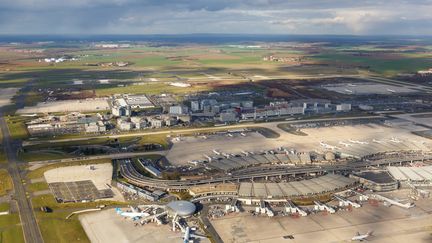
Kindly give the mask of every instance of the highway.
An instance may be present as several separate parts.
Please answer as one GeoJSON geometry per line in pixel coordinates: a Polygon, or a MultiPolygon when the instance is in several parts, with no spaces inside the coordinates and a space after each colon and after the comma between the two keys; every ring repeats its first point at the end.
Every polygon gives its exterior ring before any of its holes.
{"type": "Polygon", "coordinates": [[[17,142],[12,140],[10,136],[9,130],[6,122],[1,112],[0,115],[0,126],[3,136],[3,146],[4,146],[8,161],[8,171],[11,176],[13,181],[15,194],[15,198],[17,201],[19,212],[21,222],[25,241],[29,243],[40,243],[44,242],[35,217],[32,207],[30,199],[26,198],[26,193],[24,187],[17,163],[18,163],[17,155],[17,151],[20,146],[17,142]]]}
{"type": "Polygon", "coordinates": [[[137,152],[131,152],[121,153],[111,154],[101,155],[89,156],[77,157],[61,159],[46,160],[38,161],[33,161],[28,163],[30,166],[43,165],[54,163],[62,163],[80,161],[96,160],[101,159],[121,159],[126,158],[137,157],[147,155],[154,155],[156,154],[164,156],[168,153],[168,150],[163,150],[161,151],[137,152]]]}
{"type": "Polygon", "coordinates": [[[311,166],[296,167],[282,166],[274,166],[250,168],[234,172],[230,175],[221,176],[200,180],[186,180],[182,181],[178,180],[166,180],[150,178],[139,173],[133,166],[130,160],[123,160],[119,161],[120,174],[129,181],[129,182],[138,186],[146,186],[165,190],[170,189],[178,190],[187,189],[192,186],[206,184],[234,181],[249,180],[256,178],[261,178],[288,175],[300,175],[314,173],[340,172],[345,171],[357,171],[368,167],[381,166],[406,163],[417,161],[432,160],[432,155],[421,155],[419,156],[413,156],[401,157],[390,159],[384,159],[372,161],[360,161],[347,164],[335,165],[311,166]]]}

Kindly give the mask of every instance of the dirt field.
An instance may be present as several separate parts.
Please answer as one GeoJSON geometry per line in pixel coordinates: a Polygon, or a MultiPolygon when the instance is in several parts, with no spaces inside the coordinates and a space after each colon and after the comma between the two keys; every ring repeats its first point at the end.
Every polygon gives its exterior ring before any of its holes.
{"type": "MultiPolygon", "coordinates": [[[[145,242],[163,243],[182,242],[182,238],[178,237],[183,235],[181,232],[172,232],[171,229],[170,224],[164,225],[157,225],[154,223],[150,223],[143,226],[139,226],[135,227],[133,221],[123,218],[115,213],[114,209],[110,209],[99,212],[82,215],[79,218],[91,242],[116,243],[122,242],[122,243],[145,242]]],[[[210,242],[207,240],[200,240],[202,241],[195,240],[194,242],[200,242],[205,243],[210,242]]]]}
{"type": "Polygon", "coordinates": [[[365,204],[362,208],[351,211],[340,211],[333,215],[316,214],[305,217],[296,218],[277,216],[273,218],[257,216],[252,216],[247,213],[243,213],[236,216],[228,216],[211,221],[213,225],[223,240],[228,243],[233,242],[239,243],[244,242],[264,243],[275,242],[294,242],[299,243],[303,242],[307,243],[324,242],[350,242],[350,240],[357,232],[364,233],[370,230],[374,231],[374,235],[368,239],[372,242],[382,242],[387,243],[399,242],[403,243],[408,242],[431,242],[432,216],[431,199],[416,201],[417,207],[408,210],[393,206],[389,208],[381,204],[378,207],[365,204]],[[282,239],[284,235],[294,235],[294,240],[282,239]]]}
{"type": "Polygon", "coordinates": [[[353,144],[349,147],[342,146],[339,142],[349,143],[348,140],[368,141],[372,145],[372,140],[377,139],[382,140],[386,139],[387,141],[394,137],[407,143],[397,144],[395,148],[398,149],[409,148],[415,142],[419,147],[425,148],[423,142],[430,145],[430,141],[421,137],[412,134],[408,131],[396,128],[391,128],[373,124],[349,126],[340,126],[316,128],[307,128],[301,130],[308,136],[299,136],[284,131],[273,124],[263,124],[263,127],[269,128],[280,134],[280,137],[272,139],[266,138],[258,133],[247,133],[246,137],[240,136],[231,137],[224,135],[209,136],[205,139],[201,137],[186,137],[179,141],[175,142],[172,148],[168,153],[167,158],[171,163],[179,165],[184,164],[191,160],[205,159],[204,154],[210,155],[214,156],[213,150],[215,149],[221,152],[232,153],[240,153],[243,151],[258,152],[264,150],[276,149],[280,147],[293,148],[300,152],[316,151],[322,152],[327,149],[319,144],[322,142],[336,146],[342,150],[353,150],[358,149],[358,153],[364,152],[367,145],[353,144]]]}

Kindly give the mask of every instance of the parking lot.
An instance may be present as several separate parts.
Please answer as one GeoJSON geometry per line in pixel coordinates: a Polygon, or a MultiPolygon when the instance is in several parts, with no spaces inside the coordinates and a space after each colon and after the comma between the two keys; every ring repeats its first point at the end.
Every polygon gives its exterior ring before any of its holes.
{"type": "Polygon", "coordinates": [[[76,166],[61,167],[49,170],[44,173],[45,179],[50,186],[52,192],[58,196],[73,201],[78,200],[76,201],[87,200],[93,198],[104,198],[108,194],[104,194],[103,191],[109,189],[113,191],[114,195],[113,194],[114,199],[122,201],[124,200],[120,192],[115,187],[110,187],[113,168],[109,162],[105,164],[100,164],[76,166]]]}
{"type": "Polygon", "coordinates": [[[18,114],[34,113],[38,113],[69,112],[82,112],[91,111],[110,110],[107,98],[99,98],[97,99],[73,100],[54,101],[46,102],[39,102],[36,106],[26,107],[22,108],[17,111],[18,114]]]}
{"type": "Polygon", "coordinates": [[[62,182],[58,182],[50,183],[49,187],[54,196],[58,202],[72,202],[93,201],[98,199],[109,198],[113,198],[113,193],[111,189],[106,189],[98,190],[95,186],[91,180],[84,180],[86,181],[62,182]]]}

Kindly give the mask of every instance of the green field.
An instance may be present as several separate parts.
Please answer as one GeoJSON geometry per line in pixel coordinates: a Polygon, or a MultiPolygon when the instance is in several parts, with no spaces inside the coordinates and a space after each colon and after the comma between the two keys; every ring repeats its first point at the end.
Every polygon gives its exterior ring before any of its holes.
{"type": "MultiPolygon", "coordinates": [[[[78,157],[78,155],[72,155],[68,153],[73,149],[74,146],[83,145],[109,145],[115,141],[112,139],[107,139],[105,136],[100,138],[95,138],[83,141],[60,142],[52,144],[46,143],[36,145],[26,146],[18,155],[21,160],[29,162],[32,161],[46,160],[50,160],[66,158],[78,157]]],[[[126,138],[119,138],[118,141],[120,147],[124,145],[131,144],[141,145],[152,144],[158,144],[162,146],[162,149],[167,149],[169,145],[167,138],[165,134],[160,134],[154,135],[141,136],[126,138]]],[[[95,154],[104,154],[102,153],[95,152],[95,154]]]]}
{"type": "MultiPolygon", "coordinates": [[[[359,44],[343,44],[332,46],[317,44],[320,48],[315,48],[284,46],[273,46],[265,48],[248,48],[232,45],[181,45],[174,47],[161,46],[157,47],[142,45],[112,50],[106,49],[94,49],[77,43],[73,45],[65,45],[61,50],[63,54],[76,55],[81,55],[80,60],[60,63],[53,65],[37,61],[41,56],[28,56],[22,53],[18,55],[12,51],[0,50],[2,58],[13,63],[7,71],[0,74],[0,87],[21,87],[31,79],[35,80],[33,92],[36,88],[45,87],[74,87],[72,81],[76,79],[87,81],[93,81],[99,79],[107,79],[127,82],[137,82],[143,77],[172,77],[176,76],[193,77],[201,73],[208,73],[216,76],[233,72],[241,71],[267,75],[303,75],[324,73],[328,70],[337,74],[354,73],[358,69],[357,65],[382,75],[391,76],[401,72],[414,72],[431,66],[431,54],[423,51],[432,48],[424,44],[418,44],[418,52],[415,48],[408,52],[398,48],[389,48],[384,45],[367,43],[359,44]],[[293,68],[283,63],[262,61],[262,57],[271,54],[284,57],[297,56],[303,56],[312,62],[324,64],[327,68],[318,67],[306,68],[293,68]],[[132,63],[125,67],[108,67],[96,66],[100,63],[116,62],[120,61],[132,63]],[[346,70],[335,67],[341,64],[354,66],[346,70]],[[353,55],[359,53],[366,55],[353,55]]],[[[117,87],[117,84],[102,85],[84,82],[80,87],[88,90],[96,89],[98,95],[107,95],[120,92],[146,92],[150,94],[164,92],[182,93],[187,92],[180,88],[170,87],[165,84],[155,84],[140,86],[117,87]]],[[[30,104],[39,101],[37,95],[31,94],[25,103],[30,104]]],[[[46,43],[42,47],[55,54],[58,49],[46,43]]],[[[193,87],[188,91],[200,91],[207,87],[193,87]]]]}
{"type": "Polygon", "coordinates": [[[5,118],[7,119],[6,120],[11,138],[14,139],[20,139],[22,140],[28,138],[29,135],[26,127],[25,122],[29,121],[29,119],[27,118],[16,116],[9,116],[5,118]]]}
{"type": "Polygon", "coordinates": [[[349,64],[360,65],[365,67],[369,67],[371,71],[387,76],[393,76],[399,73],[412,73],[421,70],[429,68],[432,66],[432,57],[423,57],[403,56],[396,58],[392,59],[380,57],[374,57],[374,55],[368,56],[354,56],[350,54],[342,53],[329,53],[327,54],[322,54],[314,56],[315,59],[328,63],[339,64],[349,64]]]}
{"type": "Polygon", "coordinates": [[[57,203],[52,195],[43,195],[32,198],[32,202],[40,229],[45,242],[50,242],[54,243],[61,242],[89,242],[89,240],[85,233],[76,215],[66,220],[66,216],[73,212],[87,208],[94,208],[101,205],[116,205],[123,206],[127,204],[117,202],[107,201],[80,203],[57,203]],[[42,206],[48,206],[54,211],[50,213],[45,213],[38,210],[42,206]]]}
{"type": "Polygon", "coordinates": [[[58,243],[81,242],[90,242],[86,234],[79,221],[76,217],[66,220],[65,217],[74,210],[69,210],[62,212],[56,212],[50,213],[36,212],[36,215],[38,222],[45,243],[58,243]]]}
{"type": "Polygon", "coordinates": [[[12,179],[6,169],[0,169],[0,196],[6,195],[7,193],[8,192],[13,189],[13,184],[12,179]]]}
{"type": "MultiPolygon", "coordinates": [[[[0,243],[7,243],[11,242],[16,243],[24,243],[24,237],[22,232],[22,228],[20,222],[19,215],[16,213],[12,213],[14,214],[2,215],[0,217],[0,243]]],[[[0,206],[0,210],[1,212],[10,210],[9,209],[9,204],[7,203],[1,203],[0,206]]]]}
{"type": "Polygon", "coordinates": [[[38,182],[36,183],[28,183],[27,186],[27,191],[30,192],[34,192],[38,191],[47,190],[49,189],[48,184],[45,182],[38,182]]]}

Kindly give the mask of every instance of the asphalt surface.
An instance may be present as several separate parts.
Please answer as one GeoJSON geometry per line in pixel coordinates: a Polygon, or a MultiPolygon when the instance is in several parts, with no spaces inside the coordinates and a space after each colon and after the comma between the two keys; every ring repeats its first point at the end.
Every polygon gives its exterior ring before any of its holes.
{"type": "Polygon", "coordinates": [[[193,128],[170,130],[155,131],[135,132],[127,133],[123,134],[107,135],[101,135],[81,137],[69,138],[61,139],[43,140],[29,141],[25,141],[24,146],[34,145],[48,143],[54,143],[78,141],[84,141],[93,139],[98,138],[110,138],[108,139],[131,137],[145,136],[167,134],[173,135],[179,133],[207,132],[211,131],[247,128],[262,127],[271,129],[271,125],[276,125],[281,123],[288,124],[292,124],[308,122],[338,121],[345,120],[370,119],[383,118],[379,115],[367,115],[363,116],[322,118],[302,120],[282,121],[277,121],[261,123],[243,123],[231,125],[223,126],[210,127],[198,128],[193,128]]]}
{"type": "Polygon", "coordinates": [[[213,241],[211,242],[219,243],[223,243],[223,241],[211,223],[208,218],[209,206],[205,204],[204,203],[201,213],[200,218],[202,222],[206,227],[206,229],[205,229],[210,235],[213,241]]]}
{"type": "Polygon", "coordinates": [[[17,151],[20,147],[20,143],[11,139],[8,127],[6,122],[1,112],[0,114],[0,126],[3,136],[3,143],[7,157],[8,161],[8,165],[7,169],[12,178],[14,186],[14,197],[17,201],[21,223],[22,225],[25,242],[30,243],[42,243],[44,242],[35,217],[32,207],[30,199],[26,197],[26,194],[20,173],[18,167],[17,151]]]}

